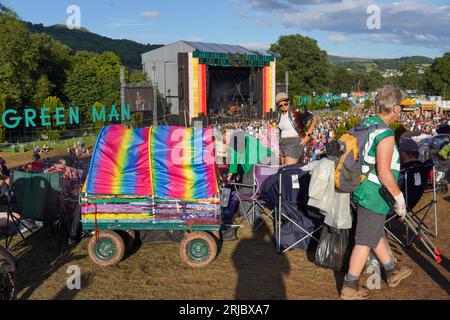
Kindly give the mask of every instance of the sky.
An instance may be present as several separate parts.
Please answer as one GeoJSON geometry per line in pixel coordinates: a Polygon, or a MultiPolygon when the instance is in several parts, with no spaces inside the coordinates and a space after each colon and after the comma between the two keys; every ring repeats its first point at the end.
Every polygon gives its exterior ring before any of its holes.
{"type": "Polygon", "coordinates": [[[435,58],[450,50],[450,0],[400,0],[396,1],[376,0],[128,0],[0,0],[5,5],[14,9],[23,20],[46,25],[65,24],[72,13],[66,13],[70,5],[79,6],[81,26],[92,32],[115,39],[128,39],[147,44],[165,44],[180,40],[235,44],[262,51],[269,48],[271,43],[275,43],[280,35],[301,34],[316,39],[320,47],[332,55],[372,58],[395,58],[404,56],[421,55],[435,58]]]}

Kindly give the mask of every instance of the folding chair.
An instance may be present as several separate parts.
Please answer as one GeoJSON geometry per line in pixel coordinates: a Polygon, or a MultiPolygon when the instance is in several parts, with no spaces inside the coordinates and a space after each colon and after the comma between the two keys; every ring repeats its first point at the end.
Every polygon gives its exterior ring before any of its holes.
{"type": "MultiPolygon", "coordinates": [[[[7,214],[7,231],[11,223],[16,229],[22,239],[11,248],[12,239],[15,235],[7,235],[5,239],[5,246],[7,250],[13,251],[27,239],[21,230],[21,226],[31,233],[31,237],[38,230],[33,230],[23,222],[24,219],[43,222],[52,223],[58,220],[60,207],[59,200],[59,194],[62,189],[62,173],[59,172],[55,173],[42,174],[30,173],[19,171],[13,171],[12,176],[13,182],[7,214]],[[14,211],[20,213],[20,219],[15,215],[14,211]]],[[[47,247],[47,243],[43,242],[47,247]]]]}
{"type": "Polygon", "coordinates": [[[251,185],[239,183],[231,183],[235,188],[236,195],[239,203],[241,204],[245,202],[250,203],[250,207],[248,209],[244,209],[243,215],[252,230],[255,231],[259,229],[259,227],[269,219],[274,219],[275,208],[269,209],[269,203],[265,199],[261,197],[260,192],[262,186],[265,180],[279,171],[280,166],[274,166],[255,164],[253,170],[253,184],[251,185]],[[267,216],[255,226],[256,222],[256,208],[259,207],[267,216]],[[239,191],[236,187],[245,187],[253,189],[251,193],[244,193],[239,191]],[[268,213],[267,210],[271,210],[268,213]]]}
{"type": "MultiPolygon", "coordinates": [[[[430,236],[436,237],[438,233],[437,214],[436,181],[435,177],[436,171],[432,162],[424,162],[400,171],[399,185],[405,197],[405,201],[407,206],[407,214],[404,220],[400,221],[394,211],[388,215],[385,226],[386,232],[396,240],[401,245],[408,249],[417,238],[421,242],[434,258],[436,262],[441,263],[441,252],[431,240],[430,236]],[[433,197],[430,202],[415,212],[413,210],[420,200],[428,187],[430,174],[432,174],[431,184],[432,184],[433,197]],[[405,240],[403,241],[393,233],[402,224],[405,228],[405,240]],[[425,224],[425,220],[429,215],[434,208],[434,230],[425,224]]],[[[383,193],[393,206],[395,202],[387,190],[383,189],[383,193]]]]}
{"type": "MultiPolygon", "coordinates": [[[[278,186],[278,206],[276,212],[276,225],[277,251],[280,254],[284,253],[289,250],[295,247],[300,243],[310,238],[318,243],[320,239],[314,235],[314,234],[321,230],[324,226],[322,221],[310,231],[306,230],[305,227],[299,224],[290,217],[283,209],[283,203],[284,199],[283,195],[288,190],[283,190],[283,177],[292,180],[291,187],[298,189],[303,188],[307,195],[309,188],[309,181],[307,185],[301,185],[299,177],[299,174],[303,174],[309,177],[309,173],[304,172],[300,169],[303,165],[299,165],[293,165],[282,168],[278,173],[279,177],[278,186]],[[282,250],[281,248],[282,236],[282,227],[283,219],[290,222],[296,228],[300,231],[305,234],[305,235],[282,250]]],[[[305,196],[303,205],[305,213],[309,213],[308,219],[315,222],[323,219],[323,217],[317,214],[312,215],[312,212],[307,210],[307,200],[305,196]]]]}

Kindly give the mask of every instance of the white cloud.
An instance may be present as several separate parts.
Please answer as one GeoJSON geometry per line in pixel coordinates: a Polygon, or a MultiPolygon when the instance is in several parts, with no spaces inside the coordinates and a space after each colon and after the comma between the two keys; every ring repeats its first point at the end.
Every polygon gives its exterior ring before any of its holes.
{"type": "Polygon", "coordinates": [[[393,2],[386,2],[366,0],[245,0],[249,8],[261,12],[274,13],[279,16],[279,20],[285,28],[309,31],[317,30],[322,31],[330,31],[343,36],[332,35],[328,37],[331,41],[340,42],[345,39],[343,35],[359,35],[366,40],[395,43],[407,45],[415,45],[450,50],[450,5],[443,5],[432,1],[418,0],[404,0],[393,2]],[[368,30],[367,25],[368,14],[367,8],[375,3],[381,8],[381,30],[368,30]]]}
{"type": "Polygon", "coordinates": [[[146,18],[146,19],[150,19],[159,18],[161,16],[160,12],[154,11],[143,11],[145,12],[141,12],[140,16],[146,18]]]}
{"type": "Polygon", "coordinates": [[[293,10],[296,6],[315,5],[330,3],[340,2],[342,0],[247,0],[252,8],[266,10],[293,10]]]}
{"type": "Polygon", "coordinates": [[[328,39],[329,40],[336,43],[339,42],[349,42],[350,40],[349,38],[344,35],[340,34],[332,34],[327,37],[328,39]]]}

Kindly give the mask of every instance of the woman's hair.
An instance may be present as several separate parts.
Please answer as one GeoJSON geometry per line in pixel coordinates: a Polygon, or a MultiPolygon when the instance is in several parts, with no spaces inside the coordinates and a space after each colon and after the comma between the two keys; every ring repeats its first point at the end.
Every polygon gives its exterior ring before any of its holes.
{"type": "Polygon", "coordinates": [[[402,100],[404,99],[405,95],[403,91],[397,88],[390,86],[385,86],[378,91],[375,101],[376,110],[378,113],[387,114],[391,112],[395,105],[401,105],[402,100]]]}

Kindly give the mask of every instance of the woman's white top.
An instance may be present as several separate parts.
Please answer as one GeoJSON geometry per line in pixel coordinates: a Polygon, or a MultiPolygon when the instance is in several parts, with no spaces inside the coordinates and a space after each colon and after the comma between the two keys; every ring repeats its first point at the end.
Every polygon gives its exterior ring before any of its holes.
{"type": "Polygon", "coordinates": [[[295,138],[299,137],[298,133],[297,132],[289,119],[289,115],[288,112],[286,112],[281,114],[279,125],[279,129],[281,130],[281,138],[295,138]]]}

